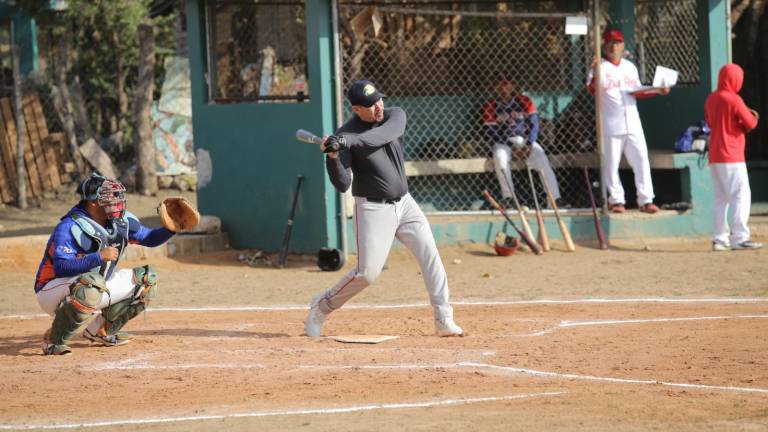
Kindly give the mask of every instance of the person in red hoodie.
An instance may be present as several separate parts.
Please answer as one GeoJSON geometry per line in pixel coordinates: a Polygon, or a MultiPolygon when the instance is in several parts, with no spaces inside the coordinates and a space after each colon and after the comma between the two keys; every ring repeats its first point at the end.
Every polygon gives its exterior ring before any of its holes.
{"type": "Polygon", "coordinates": [[[713,212],[713,228],[712,247],[713,251],[724,251],[734,249],[757,249],[762,247],[761,243],[750,240],[750,231],[747,224],[750,212],[751,194],[748,178],[745,157],[745,134],[757,126],[759,116],[756,111],[748,108],[738,93],[743,85],[744,73],[741,67],[735,64],[727,64],[720,69],[717,90],[709,95],[705,103],[705,119],[711,130],[709,149],[709,163],[714,189],[713,212]],[[732,210],[732,225],[729,239],[728,210],[732,210]]]}

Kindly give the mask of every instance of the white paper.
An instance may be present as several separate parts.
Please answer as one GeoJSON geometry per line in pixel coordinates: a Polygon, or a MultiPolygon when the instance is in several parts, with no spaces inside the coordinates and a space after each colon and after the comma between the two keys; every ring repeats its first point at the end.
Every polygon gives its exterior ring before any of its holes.
{"type": "Polygon", "coordinates": [[[661,66],[657,66],[655,72],[653,82],[653,86],[658,88],[663,87],[670,87],[674,86],[677,82],[678,77],[679,73],[675,70],[661,66]]]}
{"type": "Polygon", "coordinates": [[[574,16],[570,17],[566,17],[565,34],[572,35],[586,35],[588,31],[587,18],[582,16],[574,16]]]}

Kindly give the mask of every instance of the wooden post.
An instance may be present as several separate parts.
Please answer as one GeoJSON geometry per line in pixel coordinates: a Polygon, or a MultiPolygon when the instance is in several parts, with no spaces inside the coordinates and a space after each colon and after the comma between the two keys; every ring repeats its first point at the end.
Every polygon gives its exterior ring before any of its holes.
{"type": "Polygon", "coordinates": [[[151,119],[151,107],[154,84],[155,50],[154,29],[152,25],[141,23],[138,27],[139,51],[139,64],[138,81],[134,98],[135,137],[134,144],[137,151],[136,187],[138,192],[144,195],[154,195],[158,190],[158,186],[155,165],[155,150],[152,138],[151,119]]]}
{"type": "MultiPolygon", "coordinates": [[[[15,108],[14,113],[16,125],[16,167],[18,183],[17,190],[17,203],[19,208],[24,209],[28,208],[25,177],[26,175],[24,161],[24,146],[25,130],[24,117],[22,111],[20,60],[20,50],[18,45],[14,43],[12,46],[12,64],[14,100],[15,108]]],[[[12,36],[12,40],[14,35],[12,30],[12,36]]]]}

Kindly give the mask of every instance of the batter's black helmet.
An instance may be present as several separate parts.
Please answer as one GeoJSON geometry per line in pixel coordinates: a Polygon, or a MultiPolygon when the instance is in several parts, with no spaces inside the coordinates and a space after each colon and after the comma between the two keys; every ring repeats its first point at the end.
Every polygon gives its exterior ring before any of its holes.
{"type": "Polygon", "coordinates": [[[317,263],[319,268],[324,271],[336,271],[343,267],[345,260],[343,252],[341,250],[333,248],[326,248],[324,247],[319,250],[317,263]]]}

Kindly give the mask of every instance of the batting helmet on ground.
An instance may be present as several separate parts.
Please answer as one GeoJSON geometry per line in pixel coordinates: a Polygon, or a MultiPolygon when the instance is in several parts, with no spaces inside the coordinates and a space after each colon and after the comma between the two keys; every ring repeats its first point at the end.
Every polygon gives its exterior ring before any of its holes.
{"type": "Polygon", "coordinates": [[[324,247],[319,250],[317,263],[319,268],[324,271],[336,271],[343,267],[345,261],[343,252],[338,249],[324,247]]]}
{"type": "Polygon", "coordinates": [[[520,244],[518,239],[515,237],[509,236],[503,232],[499,232],[496,236],[494,246],[496,253],[501,256],[509,256],[515,253],[519,247],[520,244]]]}

